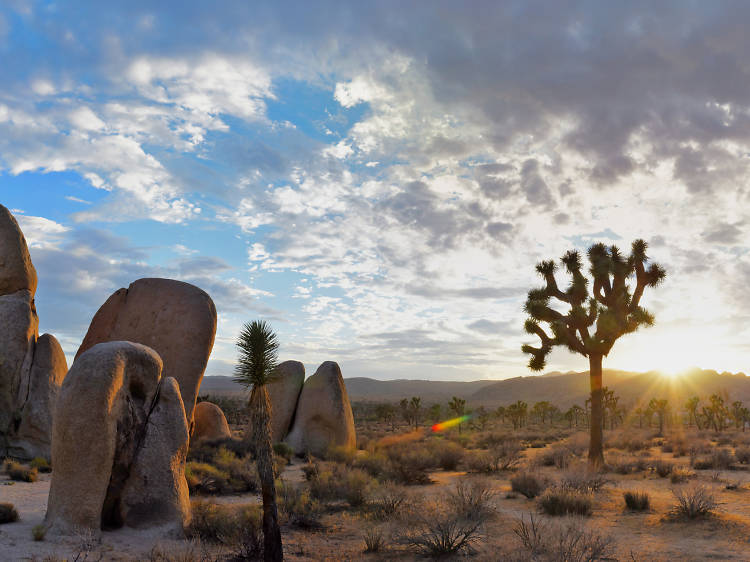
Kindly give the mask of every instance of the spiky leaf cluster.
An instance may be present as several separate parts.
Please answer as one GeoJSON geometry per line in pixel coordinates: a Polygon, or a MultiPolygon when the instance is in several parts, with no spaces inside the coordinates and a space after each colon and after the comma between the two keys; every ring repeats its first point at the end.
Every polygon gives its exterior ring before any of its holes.
{"type": "Polygon", "coordinates": [[[561,345],[572,351],[588,357],[592,354],[607,355],[619,336],[636,331],[640,326],[653,324],[654,317],[639,304],[645,288],[657,286],[666,276],[665,270],[656,263],[648,263],[647,243],[641,239],[632,243],[630,256],[625,257],[615,245],[593,244],[587,251],[590,279],[584,276],[582,259],[578,251],[568,251],[560,260],[570,280],[564,291],[558,286],[556,278],[557,265],[553,260],[541,262],[535,267],[545,283],[544,287],[530,290],[524,308],[529,317],[523,326],[526,332],[539,337],[541,346],[523,345],[522,351],[530,355],[529,368],[536,371],[544,369],[548,355],[554,346],[561,345]],[[563,314],[551,306],[552,299],[568,305],[567,313],[563,314]],[[547,324],[549,332],[541,324],[547,324]]]}
{"type": "Polygon", "coordinates": [[[262,320],[258,320],[244,324],[236,343],[239,355],[235,371],[234,381],[247,387],[262,386],[273,381],[278,361],[278,351],[279,343],[276,335],[269,324],[262,320]]]}

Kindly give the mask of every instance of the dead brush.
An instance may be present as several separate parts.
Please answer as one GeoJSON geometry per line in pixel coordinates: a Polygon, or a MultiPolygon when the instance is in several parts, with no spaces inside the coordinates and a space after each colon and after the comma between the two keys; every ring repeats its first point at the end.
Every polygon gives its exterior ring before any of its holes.
{"type": "Polygon", "coordinates": [[[696,485],[680,490],[672,490],[677,502],[669,513],[675,518],[681,518],[691,520],[708,517],[715,511],[718,505],[713,494],[704,485],[696,485]]]}
{"type": "Polygon", "coordinates": [[[523,516],[516,521],[513,531],[523,550],[534,560],[541,560],[553,562],[578,562],[610,559],[614,552],[614,542],[610,537],[588,530],[581,521],[573,521],[560,525],[554,525],[547,521],[536,519],[530,512],[528,523],[523,516]]]}
{"type": "Polygon", "coordinates": [[[462,552],[473,553],[475,545],[483,539],[483,529],[485,518],[470,520],[462,516],[451,506],[447,507],[438,503],[432,503],[421,506],[410,513],[401,523],[401,529],[395,537],[396,542],[405,546],[418,554],[433,557],[440,557],[450,555],[456,555],[462,552]]]}
{"type": "Polygon", "coordinates": [[[457,515],[471,521],[482,521],[487,519],[494,515],[495,509],[491,504],[495,494],[487,482],[481,481],[476,481],[468,483],[463,481],[459,481],[453,490],[446,495],[446,500],[453,508],[457,515]]]}

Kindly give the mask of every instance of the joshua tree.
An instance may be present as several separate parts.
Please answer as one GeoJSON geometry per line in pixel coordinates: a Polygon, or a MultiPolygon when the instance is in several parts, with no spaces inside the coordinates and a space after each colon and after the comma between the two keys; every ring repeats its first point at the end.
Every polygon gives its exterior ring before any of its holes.
{"type": "Polygon", "coordinates": [[[418,428],[422,418],[421,398],[417,397],[412,397],[409,403],[409,407],[411,411],[412,415],[412,421],[414,422],[415,428],[418,428]]]}
{"type": "Polygon", "coordinates": [[[669,407],[667,399],[658,399],[652,398],[649,403],[649,409],[657,413],[659,421],[659,431],[658,435],[662,437],[663,433],[664,421],[668,412],[669,407]]]}
{"type": "Polygon", "coordinates": [[[732,417],[735,422],[735,427],[738,428],[742,425],[744,432],[744,412],[746,409],[741,401],[734,401],[731,406],[731,413],[732,417]]]}
{"type": "Polygon", "coordinates": [[[442,406],[438,403],[433,403],[430,407],[428,411],[428,415],[430,420],[434,423],[438,423],[441,419],[442,415],[442,406]]]}
{"type": "MultiPolygon", "coordinates": [[[[453,396],[451,401],[448,404],[449,410],[455,414],[457,418],[462,417],[465,413],[466,400],[453,396]]],[[[458,426],[459,434],[461,433],[462,425],[459,421],[458,426]]]]}
{"type": "Polygon", "coordinates": [[[251,416],[252,433],[251,438],[256,452],[257,466],[261,484],[263,511],[264,561],[283,561],[283,553],[281,535],[278,520],[271,434],[271,405],[266,385],[274,379],[278,359],[277,352],[279,344],[276,335],[266,321],[254,321],[244,325],[237,341],[239,353],[238,363],[235,369],[235,381],[251,389],[249,405],[251,416]]]}
{"type": "Polygon", "coordinates": [[[528,406],[525,401],[518,400],[516,403],[509,405],[506,409],[506,414],[511,420],[515,429],[522,427],[527,416],[528,406]]]}
{"type": "Polygon", "coordinates": [[[640,326],[653,324],[654,317],[639,304],[646,287],[656,287],[666,276],[665,269],[655,263],[648,264],[647,245],[644,240],[636,240],[628,257],[623,256],[617,247],[596,243],[588,249],[588,256],[593,286],[589,294],[589,281],[582,271],[583,264],[578,251],[568,251],[561,260],[572,280],[566,291],[559,289],[555,278],[556,264],[553,260],[540,262],[535,269],[545,280],[545,287],[529,291],[524,310],[530,315],[525,324],[526,333],[539,336],[541,343],[539,348],[524,344],[521,351],[531,355],[528,366],[532,370],[539,371],[545,367],[547,357],[555,345],[561,345],[588,358],[591,394],[591,412],[589,458],[590,464],[597,467],[603,464],[602,397],[602,361],[619,337],[637,330],[640,326]],[[552,299],[570,307],[565,315],[550,303],[552,299]],[[542,327],[541,322],[549,324],[551,335],[542,327]],[[633,279],[635,283],[631,294],[633,279]]]}
{"type": "Polygon", "coordinates": [[[688,413],[688,426],[691,427],[693,420],[699,430],[701,429],[700,422],[698,416],[698,407],[701,399],[697,396],[693,396],[687,400],[685,404],[685,408],[688,413]]]}

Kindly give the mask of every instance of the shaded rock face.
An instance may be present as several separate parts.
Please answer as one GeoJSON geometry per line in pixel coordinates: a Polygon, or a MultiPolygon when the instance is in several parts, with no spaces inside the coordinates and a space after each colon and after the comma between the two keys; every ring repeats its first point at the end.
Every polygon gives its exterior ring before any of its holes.
{"type": "Polygon", "coordinates": [[[64,380],[58,397],[53,424],[52,458],[53,470],[45,522],[52,534],[71,535],[82,529],[97,533],[103,528],[156,526],[179,532],[190,515],[184,471],[188,442],[188,427],[177,382],[172,378],[161,379],[162,361],[155,351],[145,346],[129,342],[107,342],[93,347],[76,359],[64,380]]]}
{"type": "Polygon", "coordinates": [[[204,401],[196,404],[194,411],[194,429],[192,437],[194,441],[205,440],[210,441],[214,441],[231,438],[231,432],[224,414],[220,407],[210,402],[204,401]]]}
{"type": "Polygon", "coordinates": [[[278,365],[276,379],[267,386],[271,407],[272,442],[278,442],[284,440],[289,431],[296,409],[298,400],[303,387],[305,375],[304,365],[299,361],[285,361],[278,365]]]}
{"type": "Polygon", "coordinates": [[[311,454],[322,457],[330,447],[356,448],[356,439],[353,416],[340,368],[336,362],[327,361],[320,365],[315,374],[305,381],[299,398],[292,428],[286,439],[297,455],[311,454]]]}
{"type": "Polygon", "coordinates": [[[57,341],[50,335],[38,336],[38,320],[34,299],[37,282],[37,275],[30,258],[25,239],[15,219],[7,209],[0,205],[0,457],[10,456],[28,460],[36,456],[50,457],[52,411],[59,386],[67,370],[65,357],[57,341]]]}
{"type": "Polygon", "coordinates": [[[179,384],[187,418],[191,427],[197,394],[214,342],[217,318],[214,303],[208,294],[191,284],[169,279],[146,278],[135,281],[126,289],[120,289],[110,296],[97,312],[77,353],[76,358],[97,344],[109,341],[128,341],[140,343],[154,349],[163,361],[163,377],[174,377],[179,384]]]}

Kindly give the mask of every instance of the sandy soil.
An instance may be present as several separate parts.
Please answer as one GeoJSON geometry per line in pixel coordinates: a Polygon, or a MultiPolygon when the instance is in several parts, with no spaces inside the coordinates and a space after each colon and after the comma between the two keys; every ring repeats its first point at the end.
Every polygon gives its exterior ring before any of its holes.
{"type": "MultiPolygon", "coordinates": [[[[698,482],[711,488],[720,504],[716,515],[705,520],[691,521],[675,520],[667,515],[674,503],[672,490],[679,487],[651,472],[622,475],[609,473],[603,490],[595,494],[594,513],[583,521],[588,528],[610,536],[615,542],[616,560],[650,561],[687,560],[750,560],[750,471],[697,471],[691,482],[698,482]],[[643,514],[625,510],[622,494],[625,490],[644,490],[650,494],[651,509],[643,514]],[[728,482],[738,486],[735,490],[726,489],[728,482]]],[[[88,548],[86,537],[62,540],[33,542],[30,529],[43,520],[49,486],[49,475],[41,475],[39,482],[7,484],[4,476],[0,476],[0,502],[12,502],[22,516],[19,522],[0,526],[0,560],[40,560],[49,555],[71,559],[88,548]]],[[[283,528],[285,559],[295,561],[330,560],[416,560],[413,555],[392,546],[380,555],[363,555],[363,533],[372,523],[356,512],[342,508],[323,516],[324,529],[315,531],[283,528]]],[[[407,493],[429,498],[444,493],[460,479],[481,478],[490,483],[495,495],[492,502],[497,514],[486,526],[484,538],[471,560],[503,560],[519,546],[512,529],[520,517],[539,516],[535,501],[511,493],[511,472],[480,476],[457,472],[434,472],[432,485],[410,487],[407,493]]],[[[153,548],[174,554],[186,552],[198,555],[209,549],[212,557],[222,553],[215,548],[184,541],[169,540],[154,533],[121,530],[103,533],[102,542],[93,548],[89,560],[148,560],[153,548]]],[[[221,504],[251,504],[260,501],[256,495],[214,497],[221,504]]],[[[655,448],[638,455],[660,458],[680,466],[688,466],[688,458],[674,458],[655,448]]],[[[283,478],[289,482],[302,483],[301,461],[285,468],[283,478]]],[[[560,472],[551,466],[537,470],[551,478],[559,478],[560,472]]],[[[531,458],[544,450],[527,449],[526,455],[531,458]]],[[[558,525],[568,518],[547,518],[558,525]]]]}

